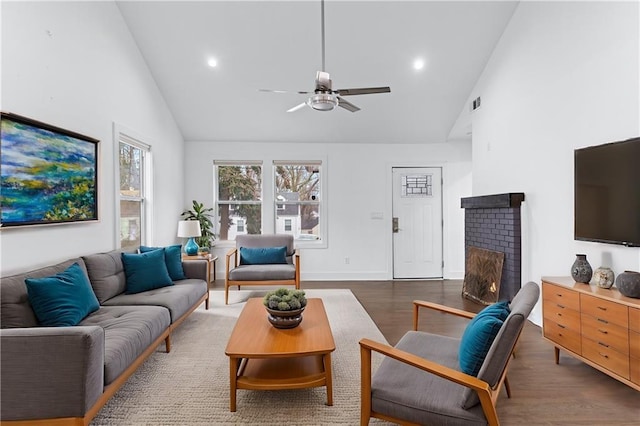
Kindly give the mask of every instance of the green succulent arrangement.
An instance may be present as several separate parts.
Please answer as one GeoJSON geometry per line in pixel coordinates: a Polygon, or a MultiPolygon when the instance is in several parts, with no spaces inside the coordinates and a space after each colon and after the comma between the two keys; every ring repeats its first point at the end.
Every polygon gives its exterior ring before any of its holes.
{"type": "Polygon", "coordinates": [[[270,309],[282,311],[287,311],[299,309],[305,307],[307,303],[304,290],[292,290],[285,288],[281,288],[268,292],[263,299],[263,304],[270,309]]]}

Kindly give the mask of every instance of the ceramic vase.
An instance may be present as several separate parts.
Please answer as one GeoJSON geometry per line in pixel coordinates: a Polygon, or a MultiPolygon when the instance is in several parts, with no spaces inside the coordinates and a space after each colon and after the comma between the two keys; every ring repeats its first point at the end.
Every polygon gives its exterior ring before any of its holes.
{"type": "Polygon", "coordinates": [[[615,274],[610,268],[601,266],[594,271],[593,278],[595,284],[599,287],[607,289],[611,288],[614,283],[615,274]]]}
{"type": "Polygon", "coordinates": [[[582,283],[589,283],[592,277],[593,271],[589,263],[585,254],[576,254],[576,258],[571,268],[571,275],[573,279],[577,282],[582,283]]]}
{"type": "Polygon", "coordinates": [[[616,280],[616,286],[621,294],[628,297],[636,298],[640,298],[640,273],[633,271],[624,271],[623,273],[619,274],[616,280]]]}

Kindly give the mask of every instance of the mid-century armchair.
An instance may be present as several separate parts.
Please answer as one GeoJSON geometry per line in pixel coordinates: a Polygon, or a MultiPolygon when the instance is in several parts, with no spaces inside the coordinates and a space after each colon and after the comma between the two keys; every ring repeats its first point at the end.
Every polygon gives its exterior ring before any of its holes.
{"type": "MultiPolygon", "coordinates": [[[[260,235],[236,235],[236,247],[230,250],[226,256],[225,304],[228,304],[229,287],[236,285],[239,291],[241,286],[274,285],[293,285],[296,289],[300,289],[300,255],[294,248],[294,240],[292,235],[282,234],[264,234],[260,235]],[[275,249],[285,247],[282,259],[276,256],[275,263],[266,263],[262,260],[253,257],[254,263],[248,260],[249,256],[243,257],[242,253],[243,249],[275,249]]],[[[273,259],[273,250],[269,256],[273,259]]]]}
{"type": "Polygon", "coordinates": [[[426,308],[471,319],[475,314],[428,302],[414,301],[414,331],[408,331],[394,347],[367,339],[361,339],[361,425],[368,425],[370,416],[405,425],[427,424],[432,425],[499,425],[496,409],[496,403],[503,382],[510,398],[510,391],[506,377],[509,362],[526,320],[539,296],[539,285],[530,281],[519,291],[510,304],[510,312],[502,324],[481,365],[477,377],[461,372],[458,354],[461,339],[417,331],[419,310],[426,308]],[[371,375],[372,352],[377,352],[385,356],[374,376],[371,375]]]}

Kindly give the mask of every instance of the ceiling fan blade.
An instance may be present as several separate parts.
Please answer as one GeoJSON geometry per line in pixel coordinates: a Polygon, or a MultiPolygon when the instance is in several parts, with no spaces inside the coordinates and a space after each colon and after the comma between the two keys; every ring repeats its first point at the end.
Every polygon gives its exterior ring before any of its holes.
{"type": "Polygon", "coordinates": [[[391,92],[390,87],[371,87],[369,88],[360,88],[342,89],[336,90],[333,92],[343,96],[363,95],[368,94],[387,93],[391,92]]]}
{"type": "Polygon", "coordinates": [[[339,106],[352,112],[356,112],[360,110],[360,108],[349,102],[339,97],[338,98],[338,106],[339,106]]]}
{"type": "Polygon", "coordinates": [[[307,105],[306,102],[304,102],[300,104],[293,107],[286,111],[289,112],[294,112],[306,106],[307,105]]]}
{"type": "Polygon", "coordinates": [[[314,92],[304,91],[288,91],[282,90],[264,89],[259,89],[257,90],[262,92],[277,93],[288,93],[305,94],[309,94],[314,92]]]}

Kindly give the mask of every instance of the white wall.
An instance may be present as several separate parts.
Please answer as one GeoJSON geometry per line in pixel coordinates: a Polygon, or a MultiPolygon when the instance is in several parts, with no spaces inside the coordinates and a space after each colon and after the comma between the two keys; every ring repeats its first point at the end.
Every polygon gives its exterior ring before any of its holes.
{"type": "MultiPolygon", "coordinates": [[[[627,270],[640,270],[640,249],[604,244],[573,241],[573,150],[577,148],[636,137],[640,134],[639,57],[639,7],[637,2],[521,2],[478,83],[470,95],[469,100],[481,95],[483,106],[472,114],[473,144],[473,195],[522,191],[526,194],[523,206],[523,282],[531,280],[540,283],[541,276],[568,275],[576,253],[586,253],[594,270],[601,265],[610,266],[617,273],[627,270]]],[[[541,317],[539,307],[532,318],[539,323],[541,317]]]]}
{"type": "Polygon", "coordinates": [[[1,272],[3,276],[70,257],[113,249],[116,245],[115,196],[113,122],[123,125],[146,138],[152,145],[155,166],[154,193],[156,208],[153,222],[155,239],[152,244],[174,243],[179,215],[183,208],[183,139],[144,62],[114,2],[2,2],[2,110],[25,116],[99,139],[99,223],[74,224],[1,230],[1,272]]]}
{"type": "MultiPolygon", "coordinates": [[[[263,160],[265,165],[276,159],[327,160],[322,170],[327,174],[327,187],[324,196],[328,209],[328,248],[302,249],[302,280],[386,280],[392,278],[391,189],[391,167],[396,166],[443,166],[444,188],[443,189],[445,278],[462,278],[464,269],[464,212],[460,207],[460,198],[470,196],[471,186],[470,144],[465,142],[416,145],[318,143],[314,144],[238,142],[189,142],[185,143],[186,183],[184,203],[190,205],[192,198],[213,207],[213,160],[263,160]],[[371,219],[371,212],[383,212],[384,220],[371,219]],[[344,257],[349,257],[349,264],[345,264],[344,257]]],[[[224,267],[224,254],[228,248],[219,246],[215,249],[220,258],[217,267],[221,272],[224,267]]]]}

